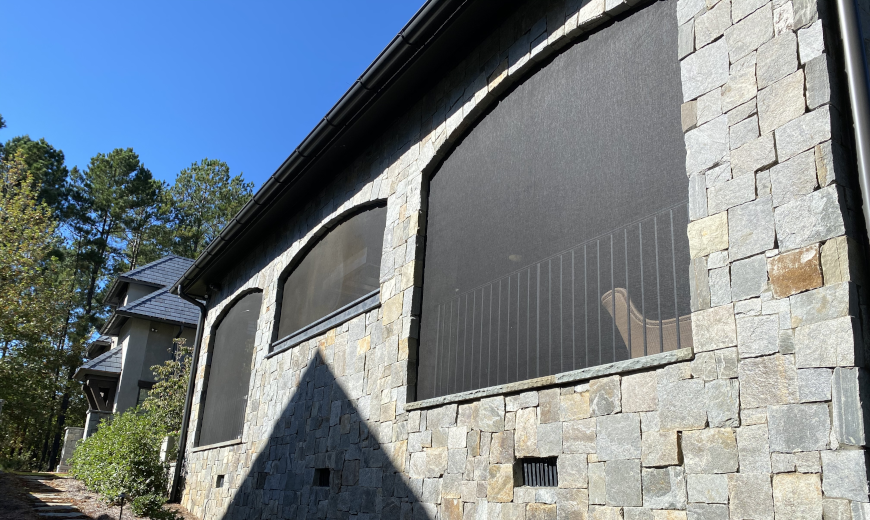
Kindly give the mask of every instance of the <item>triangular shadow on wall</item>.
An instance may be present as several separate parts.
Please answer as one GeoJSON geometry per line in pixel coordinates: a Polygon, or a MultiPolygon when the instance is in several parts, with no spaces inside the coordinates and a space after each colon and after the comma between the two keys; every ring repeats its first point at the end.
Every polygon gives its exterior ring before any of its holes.
{"type": "MultiPolygon", "coordinates": [[[[424,508],[417,497],[422,495],[422,488],[415,494],[408,476],[398,469],[374,432],[370,430],[360,411],[339,384],[318,349],[301,373],[292,398],[274,422],[268,438],[252,440],[268,443],[251,463],[247,472],[236,475],[219,463],[202,469],[205,474],[188,475],[188,484],[198,481],[207,483],[204,519],[351,519],[435,519],[434,505],[424,508]],[[224,510],[218,497],[227,491],[216,486],[220,474],[225,474],[223,486],[232,488],[234,494],[224,510]],[[328,469],[328,487],[315,486],[316,481],[323,478],[323,469],[328,469]]],[[[394,421],[392,431],[403,430],[401,437],[407,438],[407,429],[397,427],[394,421]]],[[[290,392],[291,388],[278,388],[277,392],[290,392]]],[[[253,402],[253,408],[270,405],[253,402]]],[[[396,455],[405,458],[405,448],[396,455]]]]}

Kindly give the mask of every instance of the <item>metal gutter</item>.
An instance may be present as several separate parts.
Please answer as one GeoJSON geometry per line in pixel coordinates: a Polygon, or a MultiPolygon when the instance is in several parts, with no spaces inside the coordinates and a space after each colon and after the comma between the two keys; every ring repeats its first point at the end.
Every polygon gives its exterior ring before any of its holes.
{"type": "Polygon", "coordinates": [[[413,62],[420,53],[430,45],[434,38],[471,0],[428,0],[397,35],[275,172],[199,256],[178,281],[173,293],[182,285],[189,285],[213,262],[225,253],[232,241],[252,226],[264,214],[265,210],[297,180],[335,141],[342,134],[370,108],[372,104],[402,71],[413,62]]]}
{"type": "Polygon", "coordinates": [[[176,287],[178,296],[196,306],[201,311],[197,326],[190,372],[181,427],[179,434],[178,452],[175,469],[173,473],[170,491],[170,502],[176,502],[180,500],[179,486],[181,470],[184,460],[188,429],[188,424],[190,420],[192,401],[203,333],[204,323],[207,312],[204,304],[186,294],[180,282],[176,287]]]}
{"type": "Polygon", "coordinates": [[[855,0],[836,0],[840,33],[842,38],[848,90],[855,133],[855,140],[858,170],[858,180],[862,197],[865,228],[870,239],[870,100],[868,100],[868,74],[858,19],[855,0]]]}

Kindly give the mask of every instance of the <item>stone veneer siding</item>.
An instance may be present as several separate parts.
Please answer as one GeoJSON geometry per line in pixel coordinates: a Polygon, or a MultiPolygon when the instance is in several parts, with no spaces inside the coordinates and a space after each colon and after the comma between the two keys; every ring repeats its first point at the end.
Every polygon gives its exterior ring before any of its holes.
{"type": "MultiPolygon", "coordinates": [[[[851,169],[839,120],[849,110],[839,104],[832,55],[837,53],[834,20],[816,0],[680,0],[677,5],[691,219],[688,231],[692,257],[694,358],[660,367],[526,390],[446,404],[412,403],[425,210],[424,181],[461,133],[505,90],[543,58],[631,5],[613,0],[532,2],[479,47],[288,225],[288,229],[227,275],[222,291],[210,299],[203,343],[206,347],[217,316],[243,292],[259,287],[264,293],[242,441],[208,449],[189,446],[182,504],[200,518],[312,518],[575,519],[733,519],[870,518],[864,449],[865,432],[858,394],[866,388],[858,295],[863,293],[850,186],[851,169]],[[386,198],[388,210],[381,275],[382,306],[279,355],[268,356],[279,276],[297,252],[353,207],[386,198]],[[519,456],[558,456],[560,488],[514,488],[512,464],[519,456]],[[331,467],[331,488],[311,487],[315,467],[331,467]],[[226,475],[223,488],[214,487],[218,475],[226,475]]],[[[199,417],[206,356],[198,368],[191,424],[194,433],[199,417]]]]}

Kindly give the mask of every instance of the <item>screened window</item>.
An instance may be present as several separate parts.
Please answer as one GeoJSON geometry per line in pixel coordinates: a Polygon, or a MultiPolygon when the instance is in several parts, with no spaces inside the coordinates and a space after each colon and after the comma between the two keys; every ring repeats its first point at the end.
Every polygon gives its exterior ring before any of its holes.
{"type": "Polygon", "coordinates": [[[249,294],[236,302],[220,322],[215,330],[206,385],[205,401],[203,405],[203,414],[198,445],[208,445],[240,438],[242,434],[257,324],[262,301],[262,293],[257,292],[249,294]]]}
{"type": "Polygon", "coordinates": [[[457,146],[430,180],[417,395],[420,399],[524,380],[686,347],[691,345],[685,151],[680,122],[681,86],[677,49],[676,0],[657,2],[610,25],[572,46],[508,94],[457,146]]]}
{"type": "Polygon", "coordinates": [[[290,274],[284,283],[277,339],[282,339],[372,293],[379,289],[380,265],[387,207],[376,207],[359,213],[344,221],[327,233],[305,256],[290,274]]]}

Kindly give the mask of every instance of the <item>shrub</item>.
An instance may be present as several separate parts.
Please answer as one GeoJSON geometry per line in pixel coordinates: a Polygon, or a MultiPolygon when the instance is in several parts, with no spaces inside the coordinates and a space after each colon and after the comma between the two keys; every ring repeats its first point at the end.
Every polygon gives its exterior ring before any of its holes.
{"type": "Polygon", "coordinates": [[[111,502],[115,502],[121,493],[132,499],[142,496],[154,494],[163,495],[167,488],[167,465],[160,461],[160,446],[165,433],[165,427],[151,415],[142,413],[136,408],[115,416],[111,421],[102,421],[98,430],[94,435],[78,445],[70,464],[70,472],[74,477],[83,481],[87,487],[111,502]]]}

